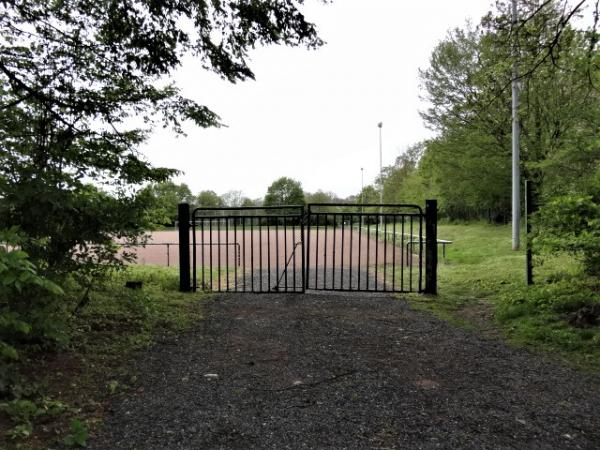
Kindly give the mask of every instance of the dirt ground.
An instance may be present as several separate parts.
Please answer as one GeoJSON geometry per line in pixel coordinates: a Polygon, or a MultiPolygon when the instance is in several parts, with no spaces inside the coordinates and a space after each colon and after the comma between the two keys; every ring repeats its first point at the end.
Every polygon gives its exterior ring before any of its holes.
{"type": "Polygon", "coordinates": [[[90,440],[91,449],[299,449],[303,448],[352,449],[564,449],[597,449],[600,445],[600,379],[503,344],[457,328],[422,312],[412,311],[404,301],[379,294],[231,294],[215,296],[208,302],[207,318],[192,332],[140,354],[130,365],[139,380],[133,394],[114,403],[103,427],[90,440]]]}
{"type": "MultiPolygon", "coordinates": [[[[310,235],[305,235],[305,245],[309,248],[305,256],[309,271],[308,288],[313,289],[359,289],[392,290],[418,290],[419,275],[418,271],[419,249],[417,244],[412,248],[408,237],[386,235],[386,239],[375,235],[372,227],[370,235],[363,230],[336,227],[322,228],[311,228],[310,235]]],[[[258,285],[273,286],[279,281],[282,287],[289,286],[301,289],[302,250],[301,231],[299,227],[276,227],[272,226],[250,229],[199,229],[196,233],[196,256],[197,267],[204,267],[204,274],[199,274],[199,286],[203,282],[214,290],[254,290],[258,285]],[[214,272],[224,274],[221,278],[215,278],[210,284],[211,266],[214,272]],[[251,284],[253,277],[255,282],[254,289],[251,284]]],[[[136,253],[138,264],[179,266],[178,235],[176,231],[154,232],[147,246],[130,249],[136,253]]]]}

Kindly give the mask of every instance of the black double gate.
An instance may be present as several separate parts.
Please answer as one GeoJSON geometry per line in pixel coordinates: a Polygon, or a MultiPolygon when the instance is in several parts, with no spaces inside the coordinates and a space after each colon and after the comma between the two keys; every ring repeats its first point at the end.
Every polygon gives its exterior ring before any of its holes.
{"type": "Polygon", "coordinates": [[[437,241],[437,208],[435,200],[426,201],[425,212],[418,205],[384,205],[310,204],[306,206],[248,207],[226,208],[196,208],[192,212],[187,204],[179,204],[180,286],[182,291],[247,292],[263,293],[274,292],[302,293],[308,290],[375,292],[415,292],[436,293],[437,241]]]}

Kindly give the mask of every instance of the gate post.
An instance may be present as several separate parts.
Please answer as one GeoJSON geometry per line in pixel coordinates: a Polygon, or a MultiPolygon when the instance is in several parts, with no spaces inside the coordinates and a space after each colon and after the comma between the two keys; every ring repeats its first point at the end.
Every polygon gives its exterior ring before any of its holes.
{"type": "Polygon", "coordinates": [[[186,203],[180,203],[178,206],[178,218],[179,240],[179,275],[180,283],[179,290],[182,292],[191,292],[190,275],[190,241],[189,237],[190,223],[190,205],[186,203]]]}
{"type": "Polygon", "coordinates": [[[437,200],[426,200],[425,216],[426,238],[426,261],[425,292],[426,294],[437,295],[437,265],[438,261],[437,242],[437,200]]]}

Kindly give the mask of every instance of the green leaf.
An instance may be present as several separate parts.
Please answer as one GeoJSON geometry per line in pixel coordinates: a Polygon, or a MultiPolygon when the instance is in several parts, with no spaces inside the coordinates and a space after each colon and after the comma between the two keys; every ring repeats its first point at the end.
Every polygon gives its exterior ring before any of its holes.
{"type": "Polygon", "coordinates": [[[70,422],[70,428],[71,432],[63,441],[65,445],[72,447],[78,446],[79,447],[86,447],[87,444],[88,432],[87,428],[84,423],[77,419],[75,419],[70,422]]]}
{"type": "Polygon", "coordinates": [[[23,423],[14,427],[7,431],[7,435],[10,439],[14,440],[28,438],[32,434],[33,430],[33,425],[30,423],[23,423]]]}

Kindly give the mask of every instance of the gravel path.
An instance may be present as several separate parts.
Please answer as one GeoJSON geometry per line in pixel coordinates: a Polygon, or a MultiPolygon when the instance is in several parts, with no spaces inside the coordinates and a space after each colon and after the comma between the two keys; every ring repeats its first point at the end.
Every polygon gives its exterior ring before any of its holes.
{"type": "Polygon", "coordinates": [[[406,303],[383,295],[308,294],[222,295],[208,302],[209,316],[193,331],[168,344],[160,344],[132,362],[141,383],[135,394],[114,403],[104,425],[90,443],[91,449],[175,449],[266,448],[271,449],[334,448],[338,449],[499,448],[600,448],[600,379],[546,361],[528,352],[512,349],[497,341],[488,341],[425,314],[411,310],[406,303]]]}

